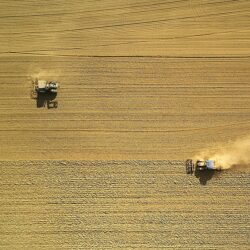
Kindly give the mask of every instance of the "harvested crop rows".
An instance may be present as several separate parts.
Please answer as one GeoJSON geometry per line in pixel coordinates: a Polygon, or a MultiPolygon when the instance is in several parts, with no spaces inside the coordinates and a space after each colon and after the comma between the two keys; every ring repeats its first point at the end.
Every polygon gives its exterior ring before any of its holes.
{"type": "Polygon", "coordinates": [[[66,59],[44,57],[38,58],[9,57],[0,60],[1,82],[2,89],[0,103],[1,120],[0,125],[0,137],[4,144],[0,151],[2,159],[150,159],[184,159],[193,155],[202,148],[216,148],[218,143],[234,139],[249,132],[250,124],[250,90],[248,81],[250,77],[250,64],[248,59],[178,59],[156,58],[100,58],[66,59]],[[41,68],[45,71],[59,72],[45,75],[59,80],[62,84],[58,96],[58,109],[37,108],[35,100],[29,98],[30,85],[28,69],[30,65],[41,68]]]}
{"type": "Polygon", "coordinates": [[[243,170],[218,172],[208,178],[207,176],[199,178],[204,185],[207,180],[207,186],[201,186],[198,178],[194,176],[186,176],[184,162],[178,161],[75,161],[21,161],[17,162],[0,162],[1,178],[0,186],[1,194],[0,220],[3,225],[0,234],[1,240],[0,245],[1,249],[12,249],[16,246],[25,249],[110,249],[124,248],[147,249],[166,248],[201,249],[201,244],[203,249],[247,249],[249,242],[249,225],[250,221],[249,212],[249,172],[243,170]]]}
{"type": "Polygon", "coordinates": [[[248,134],[250,129],[250,108],[249,13],[250,1],[159,1],[117,1],[105,0],[100,2],[92,1],[59,1],[24,1],[17,3],[2,0],[0,4],[0,117],[0,139],[4,145],[0,150],[1,159],[9,160],[18,159],[135,159],[184,159],[191,156],[202,148],[211,148],[217,150],[218,144],[248,134]],[[30,99],[31,77],[57,80],[61,82],[58,98],[59,109],[55,110],[38,109],[35,101],[30,99]]]}
{"type": "Polygon", "coordinates": [[[0,138],[0,249],[64,249],[167,248],[200,249],[201,246],[208,249],[249,249],[249,168],[209,174],[208,176],[186,176],[184,160],[195,155],[202,150],[218,151],[223,144],[250,135],[250,20],[250,1],[217,1],[203,0],[179,1],[143,0],[61,1],[53,0],[37,1],[33,0],[15,1],[0,0],[0,138]],[[60,87],[57,98],[58,109],[39,107],[39,102],[30,98],[31,80],[35,78],[60,81],[60,87]]]}

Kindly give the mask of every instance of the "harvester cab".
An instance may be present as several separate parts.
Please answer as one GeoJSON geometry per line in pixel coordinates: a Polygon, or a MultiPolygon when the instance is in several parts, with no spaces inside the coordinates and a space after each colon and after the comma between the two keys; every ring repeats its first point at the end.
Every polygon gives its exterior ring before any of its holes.
{"type": "Polygon", "coordinates": [[[33,87],[32,92],[33,98],[37,98],[37,95],[40,93],[57,93],[57,92],[59,85],[58,83],[53,81],[39,80],[36,78],[37,79],[33,80],[33,87]]]}
{"type": "Polygon", "coordinates": [[[213,160],[197,160],[194,164],[191,158],[186,161],[186,172],[189,174],[191,174],[196,171],[213,170],[217,169],[215,165],[215,161],[213,160]]]}
{"type": "Polygon", "coordinates": [[[57,93],[58,83],[54,82],[54,81],[38,80],[36,87],[35,85],[35,90],[39,93],[47,93],[45,92],[57,93]]]}

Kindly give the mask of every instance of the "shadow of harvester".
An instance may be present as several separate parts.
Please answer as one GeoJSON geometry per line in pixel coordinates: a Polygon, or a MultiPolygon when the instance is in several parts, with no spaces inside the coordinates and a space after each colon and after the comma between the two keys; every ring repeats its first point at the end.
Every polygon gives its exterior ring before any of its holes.
{"type": "Polygon", "coordinates": [[[206,182],[212,179],[212,178],[217,176],[220,175],[221,171],[219,170],[214,170],[208,169],[210,170],[205,170],[199,171],[201,170],[196,169],[194,173],[197,179],[198,177],[199,179],[199,181],[201,185],[205,185],[208,183],[206,182]]]}
{"type": "Polygon", "coordinates": [[[49,109],[53,108],[57,108],[58,106],[58,102],[55,100],[57,96],[57,93],[48,92],[46,93],[38,93],[37,96],[36,101],[37,99],[37,108],[47,107],[49,109]]]}
{"type": "Polygon", "coordinates": [[[221,169],[214,169],[214,170],[210,168],[202,166],[197,166],[196,167],[197,163],[195,165],[191,159],[187,159],[186,162],[186,173],[192,175],[194,174],[196,178],[199,178],[199,181],[201,185],[205,185],[208,183],[206,182],[210,180],[214,177],[212,176],[217,176],[221,173],[221,169]]]}

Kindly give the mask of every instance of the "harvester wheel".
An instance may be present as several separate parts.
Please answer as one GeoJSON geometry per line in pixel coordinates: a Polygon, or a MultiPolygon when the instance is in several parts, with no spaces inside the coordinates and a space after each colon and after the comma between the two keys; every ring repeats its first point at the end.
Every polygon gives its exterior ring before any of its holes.
{"type": "Polygon", "coordinates": [[[58,106],[58,102],[56,101],[48,101],[47,104],[47,108],[49,109],[53,108],[57,108],[58,106]]]}

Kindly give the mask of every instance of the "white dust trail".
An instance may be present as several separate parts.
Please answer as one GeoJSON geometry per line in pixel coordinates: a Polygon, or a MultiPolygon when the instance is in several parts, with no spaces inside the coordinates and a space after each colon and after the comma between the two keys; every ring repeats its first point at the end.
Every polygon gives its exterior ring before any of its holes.
{"type": "Polygon", "coordinates": [[[32,79],[39,78],[37,79],[53,80],[57,80],[53,78],[57,77],[55,78],[58,78],[61,74],[61,70],[59,69],[47,69],[33,68],[31,71],[30,69],[28,74],[32,79]],[[52,78],[54,79],[51,79],[52,78]]]}
{"type": "Polygon", "coordinates": [[[212,154],[210,150],[206,150],[202,152],[198,155],[194,157],[196,161],[198,159],[204,160],[209,159],[215,160],[215,165],[219,168],[224,169],[228,169],[232,167],[249,167],[250,165],[250,136],[246,136],[246,137],[238,139],[235,141],[222,145],[220,145],[218,151],[212,154]]]}

